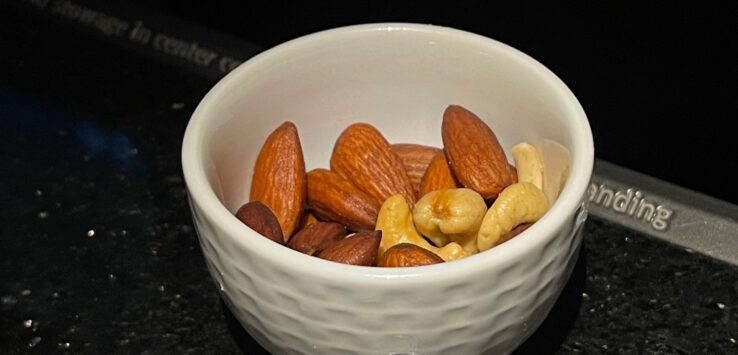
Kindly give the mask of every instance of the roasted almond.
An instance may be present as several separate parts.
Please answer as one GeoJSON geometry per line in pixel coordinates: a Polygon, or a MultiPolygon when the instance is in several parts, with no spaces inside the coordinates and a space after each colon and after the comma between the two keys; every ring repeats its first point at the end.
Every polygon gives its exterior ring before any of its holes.
{"type": "Polygon", "coordinates": [[[252,229],[263,236],[280,244],[284,244],[284,240],[281,227],[277,218],[271,210],[265,205],[258,201],[252,201],[239,208],[235,215],[239,220],[252,229]]]}
{"type": "Polygon", "coordinates": [[[449,165],[455,176],[463,186],[474,190],[481,194],[485,199],[495,198],[503,189],[512,183],[513,175],[504,151],[500,145],[492,129],[473,113],[460,106],[452,105],[444,111],[442,126],[442,138],[444,145],[444,149],[449,165]]]}
{"type": "Polygon", "coordinates": [[[270,208],[275,214],[280,223],[285,241],[290,237],[300,221],[306,196],[306,183],[304,158],[297,129],[292,122],[285,122],[269,135],[262,147],[255,164],[250,193],[250,201],[260,201],[270,208]]]}
{"type": "Polygon", "coordinates": [[[304,210],[302,216],[301,215],[301,220],[299,224],[299,229],[303,229],[309,225],[310,225],[319,221],[315,215],[310,211],[304,210]]]}
{"type": "Polygon", "coordinates": [[[370,232],[359,232],[332,244],[318,255],[320,258],[346,264],[366,266],[372,266],[376,265],[376,261],[378,249],[381,239],[381,231],[372,231],[370,232]]]}
{"type": "Polygon", "coordinates": [[[401,143],[399,144],[392,144],[389,149],[400,158],[417,197],[421,196],[419,194],[422,178],[435,155],[443,151],[441,149],[434,147],[416,144],[401,143]]]}
{"type": "Polygon", "coordinates": [[[314,214],[322,220],[338,222],[353,230],[373,230],[375,225],[380,205],[375,199],[335,172],[318,168],[307,173],[307,203],[314,214]]]}
{"type": "Polygon", "coordinates": [[[292,236],[287,244],[287,246],[293,249],[309,255],[313,255],[322,251],[332,244],[344,238],[348,234],[345,228],[342,224],[333,222],[323,222],[318,221],[308,225],[292,236]]]}
{"type": "Polygon", "coordinates": [[[523,232],[529,228],[533,223],[525,223],[519,225],[514,228],[507,234],[501,237],[497,243],[497,245],[498,245],[515,237],[523,232]]]}
{"type": "Polygon", "coordinates": [[[444,152],[439,152],[431,162],[422,179],[418,197],[424,196],[428,193],[437,190],[449,189],[458,187],[459,184],[450,169],[445,156],[444,152]]]}
{"type": "Polygon", "coordinates": [[[384,267],[403,267],[427,265],[445,262],[442,258],[430,251],[414,244],[406,243],[401,243],[393,246],[386,250],[385,253],[380,256],[377,262],[377,266],[384,267]]]}
{"type": "Polygon", "coordinates": [[[344,130],[336,141],[330,161],[331,170],[336,172],[370,195],[380,204],[392,195],[401,194],[412,205],[415,201],[415,194],[402,162],[398,156],[391,151],[389,143],[375,127],[365,123],[358,123],[351,125],[344,130]]]}
{"type": "Polygon", "coordinates": [[[512,183],[516,183],[518,182],[518,178],[517,171],[514,165],[508,164],[508,169],[509,173],[511,176],[512,183]]]}

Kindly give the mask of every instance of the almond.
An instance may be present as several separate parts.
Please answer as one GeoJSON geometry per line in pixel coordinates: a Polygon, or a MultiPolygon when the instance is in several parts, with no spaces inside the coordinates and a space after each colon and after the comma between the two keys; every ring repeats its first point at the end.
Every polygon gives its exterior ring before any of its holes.
{"type": "Polygon", "coordinates": [[[518,182],[518,178],[517,171],[514,165],[508,164],[508,169],[509,173],[511,176],[512,183],[516,183],[518,182]]]}
{"type": "Polygon", "coordinates": [[[331,170],[336,172],[351,182],[371,196],[380,204],[392,195],[401,194],[412,206],[416,200],[413,188],[400,158],[390,150],[390,145],[377,129],[367,123],[357,123],[349,126],[341,133],[334,147],[330,162],[331,170]]]}
{"type": "Polygon", "coordinates": [[[309,255],[313,255],[322,251],[332,244],[344,238],[348,234],[345,228],[341,223],[327,222],[321,222],[317,221],[308,225],[293,236],[291,238],[287,244],[287,246],[293,249],[309,255]]]}
{"type": "Polygon", "coordinates": [[[531,226],[534,223],[525,223],[519,225],[514,228],[507,234],[501,237],[497,243],[497,245],[498,245],[515,237],[520,234],[531,226]]]}
{"type": "Polygon", "coordinates": [[[431,162],[438,152],[443,152],[439,148],[416,144],[400,143],[402,144],[392,144],[389,149],[400,158],[417,197],[421,196],[419,194],[422,178],[431,162]]]}
{"type": "Polygon", "coordinates": [[[381,241],[381,231],[373,231],[369,232],[360,232],[336,242],[318,254],[320,258],[346,264],[366,266],[374,266],[376,263],[378,248],[381,241]]]}
{"type": "Polygon", "coordinates": [[[393,246],[387,250],[379,258],[377,262],[377,266],[384,267],[403,267],[427,265],[445,262],[442,258],[430,251],[414,244],[406,243],[401,243],[393,246]]]}
{"type": "Polygon", "coordinates": [[[430,192],[437,190],[449,189],[458,187],[459,185],[456,179],[450,169],[445,156],[444,152],[439,152],[434,158],[430,164],[423,177],[421,183],[419,194],[418,196],[421,197],[430,192]]]}
{"type": "Polygon", "coordinates": [[[289,238],[298,225],[303,209],[303,205],[306,198],[306,183],[304,158],[297,129],[292,122],[285,122],[270,134],[262,147],[255,164],[250,193],[250,201],[260,201],[270,208],[275,214],[280,223],[285,241],[289,238]]]}
{"type": "Polygon", "coordinates": [[[315,215],[312,212],[308,211],[303,211],[299,225],[299,229],[303,229],[309,225],[310,225],[319,221],[315,215]]]}
{"type": "Polygon", "coordinates": [[[258,201],[253,201],[243,205],[236,213],[235,215],[239,220],[252,229],[263,236],[280,244],[284,244],[284,240],[281,227],[277,218],[271,210],[265,205],[258,201]]]}
{"type": "Polygon", "coordinates": [[[317,217],[324,220],[338,222],[354,230],[373,230],[375,225],[380,205],[375,199],[335,172],[324,169],[315,169],[307,173],[307,203],[317,217]]]}
{"type": "Polygon", "coordinates": [[[444,150],[450,167],[457,179],[463,186],[474,190],[481,194],[485,199],[495,198],[503,189],[512,183],[513,177],[505,153],[499,143],[492,129],[473,113],[460,106],[451,105],[444,111],[442,126],[442,138],[444,145],[444,150]]]}

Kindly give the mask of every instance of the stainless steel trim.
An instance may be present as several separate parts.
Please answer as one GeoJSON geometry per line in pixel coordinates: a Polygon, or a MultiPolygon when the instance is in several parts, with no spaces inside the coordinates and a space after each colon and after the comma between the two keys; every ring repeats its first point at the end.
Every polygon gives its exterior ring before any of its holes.
{"type": "Polygon", "coordinates": [[[673,244],[689,251],[694,251],[734,265],[738,265],[738,206],[658,179],[599,159],[595,163],[594,173],[589,189],[589,210],[591,215],[673,244]]]}
{"type": "MultiPolygon", "coordinates": [[[[672,184],[601,160],[596,160],[594,173],[590,187],[590,214],[597,218],[604,219],[625,227],[738,266],[738,206],[672,184]]],[[[216,65],[216,61],[207,66],[195,65],[176,56],[167,55],[156,50],[142,38],[138,41],[131,40],[131,36],[118,37],[104,36],[109,39],[169,64],[176,63],[197,74],[216,80],[228,72],[231,66],[259,52],[261,48],[251,43],[213,31],[183,20],[148,11],[132,11],[130,6],[120,7],[108,2],[85,2],[93,10],[114,14],[133,28],[147,24],[147,30],[153,35],[159,33],[173,36],[183,41],[211,48],[217,53],[221,65],[224,58],[230,59],[228,68],[216,65]]],[[[37,11],[80,28],[85,27],[71,19],[58,16],[51,13],[45,2],[13,1],[8,4],[37,11]]]]}

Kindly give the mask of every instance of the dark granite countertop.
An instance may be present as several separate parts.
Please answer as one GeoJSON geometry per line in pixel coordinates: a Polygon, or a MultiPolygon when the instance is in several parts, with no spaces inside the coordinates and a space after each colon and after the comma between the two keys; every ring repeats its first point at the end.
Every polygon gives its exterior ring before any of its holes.
{"type": "MultiPolygon", "coordinates": [[[[38,353],[256,353],[260,350],[227,313],[208,274],[190,219],[179,159],[181,140],[188,117],[214,80],[185,73],[181,68],[155,61],[57,23],[41,20],[21,10],[0,11],[3,27],[0,84],[0,177],[0,219],[0,354],[38,353]]],[[[583,252],[575,272],[550,317],[518,353],[633,353],[692,354],[738,353],[738,269],[619,228],[604,221],[591,220],[586,224],[583,252]]]]}

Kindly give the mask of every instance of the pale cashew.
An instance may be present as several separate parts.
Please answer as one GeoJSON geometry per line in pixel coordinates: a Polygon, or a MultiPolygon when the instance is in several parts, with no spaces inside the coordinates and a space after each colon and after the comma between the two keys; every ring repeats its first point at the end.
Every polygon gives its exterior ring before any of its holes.
{"type": "Polygon", "coordinates": [[[545,168],[543,190],[548,199],[550,206],[554,203],[565,184],[568,176],[571,163],[571,157],[567,148],[555,141],[548,139],[543,139],[536,142],[536,146],[541,155],[545,168]]]}
{"type": "Polygon", "coordinates": [[[544,165],[542,157],[537,148],[525,141],[514,146],[511,150],[517,172],[519,182],[527,182],[534,185],[543,191],[544,187],[544,165]]]}
{"type": "Polygon", "coordinates": [[[482,222],[477,238],[477,244],[479,251],[484,251],[495,246],[501,242],[500,238],[506,235],[516,226],[523,223],[533,223],[542,217],[547,210],[548,204],[547,199],[542,190],[530,183],[526,182],[519,182],[509,186],[503,190],[487,212],[482,222]]]}
{"type": "Polygon", "coordinates": [[[440,247],[444,246],[451,242],[456,242],[461,244],[465,251],[473,254],[478,252],[476,237],[483,218],[487,209],[484,199],[476,191],[466,188],[454,188],[430,192],[422,197],[415,205],[413,212],[413,220],[418,231],[440,247]]]}
{"type": "Polygon", "coordinates": [[[394,245],[402,243],[411,243],[428,250],[436,254],[446,261],[451,261],[469,255],[458,243],[449,243],[443,247],[437,248],[431,245],[418,234],[413,224],[411,211],[404,197],[400,194],[396,194],[387,199],[383,204],[379,212],[375,230],[382,230],[382,238],[377,255],[380,256],[388,249],[394,245]]]}

